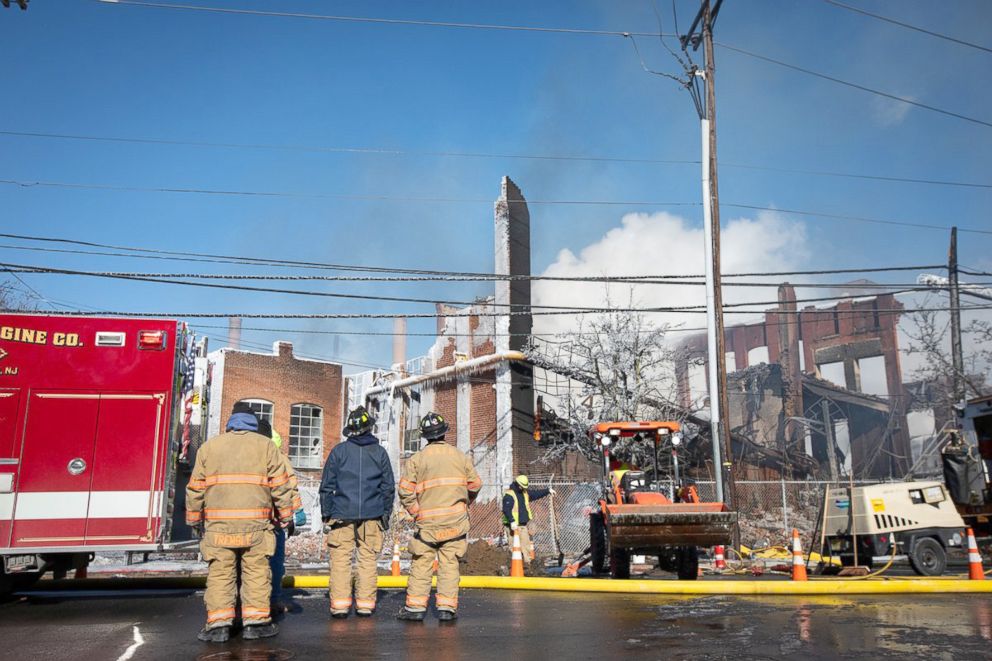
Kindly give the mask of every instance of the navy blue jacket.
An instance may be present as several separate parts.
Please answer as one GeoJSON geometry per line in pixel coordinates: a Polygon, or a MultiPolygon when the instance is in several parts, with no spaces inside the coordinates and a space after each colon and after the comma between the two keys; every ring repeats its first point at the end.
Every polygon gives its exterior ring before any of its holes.
{"type": "Polygon", "coordinates": [[[395,495],[395,483],[388,454],[374,435],[369,433],[350,438],[334,447],[328,457],[324,467],[319,492],[323,519],[358,521],[384,518],[386,522],[391,514],[395,495]]]}

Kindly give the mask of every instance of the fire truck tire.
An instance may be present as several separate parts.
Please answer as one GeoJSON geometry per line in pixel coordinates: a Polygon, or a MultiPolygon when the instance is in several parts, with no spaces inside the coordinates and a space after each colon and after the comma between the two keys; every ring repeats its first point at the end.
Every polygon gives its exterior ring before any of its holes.
{"type": "Polygon", "coordinates": [[[14,592],[29,588],[41,578],[43,572],[28,572],[13,575],[0,573],[0,596],[4,596],[14,592]]]}
{"type": "Polygon", "coordinates": [[[631,559],[630,552],[626,549],[615,548],[610,550],[610,572],[611,578],[618,579],[630,579],[630,571],[631,559]]]}
{"type": "Polygon", "coordinates": [[[680,580],[694,580],[698,578],[699,558],[698,547],[680,547],[676,554],[676,571],[677,575],[680,580]]]}
{"type": "Polygon", "coordinates": [[[910,563],[914,571],[921,576],[938,576],[943,574],[946,568],[947,559],[945,550],[937,540],[928,537],[918,539],[915,544],[909,556],[910,563]]]}
{"type": "Polygon", "coordinates": [[[599,574],[604,572],[606,564],[606,548],[607,544],[605,524],[601,513],[594,512],[590,514],[590,549],[592,572],[599,574]]]}

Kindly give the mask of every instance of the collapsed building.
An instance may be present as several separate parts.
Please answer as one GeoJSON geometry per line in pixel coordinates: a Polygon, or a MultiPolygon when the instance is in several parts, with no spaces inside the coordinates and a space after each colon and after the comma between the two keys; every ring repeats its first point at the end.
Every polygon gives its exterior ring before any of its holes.
{"type": "MultiPolygon", "coordinates": [[[[729,424],[735,439],[733,446],[735,474],[742,479],[817,477],[832,479],[852,475],[860,479],[902,477],[909,470],[911,456],[896,327],[903,307],[890,293],[843,300],[832,306],[797,308],[795,289],[786,283],[778,288],[779,306],[766,312],[764,321],[725,328],[726,363],[736,369],[728,374],[729,424]]],[[[706,338],[702,333],[683,340],[684,358],[677,366],[680,403],[688,408],[706,404],[692,398],[699,380],[705,385],[706,370],[698,365],[706,359],[706,338]]]]}

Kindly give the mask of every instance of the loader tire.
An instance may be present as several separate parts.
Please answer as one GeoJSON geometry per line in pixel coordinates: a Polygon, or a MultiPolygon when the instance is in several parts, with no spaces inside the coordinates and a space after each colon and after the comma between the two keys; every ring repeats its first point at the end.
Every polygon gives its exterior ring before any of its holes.
{"type": "Polygon", "coordinates": [[[611,578],[618,579],[630,579],[631,554],[627,549],[611,549],[610,554],[610,572],[611,578]]]}
{"type": "Polygon", "coordinates": [[[676,558],[676,571],[677,575],[680,580],[695,580],[698,578],[699,558],[698,547],[682,547],[677,551],[676,558]]]}
{"type": "Polygon", "coordinates": [[[591,565],[592,571],[597,574],[602,574],[606,566],[606,550],[607,546],[606,531],[603,514],[594,512],[590,514],[590,543],[591,565]]]}

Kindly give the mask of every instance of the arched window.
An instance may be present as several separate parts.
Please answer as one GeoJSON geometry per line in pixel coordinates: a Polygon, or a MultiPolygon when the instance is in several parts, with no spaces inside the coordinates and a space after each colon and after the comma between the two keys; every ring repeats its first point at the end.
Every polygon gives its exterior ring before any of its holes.
{"type": "Polygon", "coordinates": [[[323,421],[322,408],[318,405],[301,403],[291,406],[290,433],[288,453],[291,463],[295,468],[321,468],[323,460],[322,425],[323,421]]]}
{"type": "Polygon", "coordinates": [[[238,403],[247,404],[255,414],[258,419],[267,421],[271,426],[273,423],[273,403],[267,400],[255,398],[241,399],[238,403]]]}

